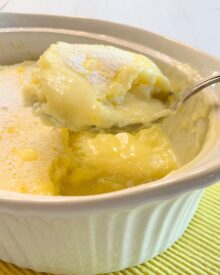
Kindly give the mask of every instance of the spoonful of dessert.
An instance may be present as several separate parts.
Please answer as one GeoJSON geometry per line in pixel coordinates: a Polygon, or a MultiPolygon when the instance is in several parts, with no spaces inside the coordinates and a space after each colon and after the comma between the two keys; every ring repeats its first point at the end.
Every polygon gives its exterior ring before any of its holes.
{"type": "Polygon", "coordinates": [[[81,131],[85,130],[96,131],[120,131],[132,128],[147,128],[157,121],[170,115],[180,107],[187,99],[213,83],[220,81],[220,74],[212,76],[196,83],[181,93],[176,94],[172,92],[170,81],[151,60],[144,56],[110,46],[81,44],[71,44],[59,42],[50,46],[43,54],[38,61],[36,69],[31,78],[31,80],[24,89],[24,95],[25,103],[33,108],[34,112],[42,118],[48,123],[60,127],[68,128],[73,131],[81,131]]]}

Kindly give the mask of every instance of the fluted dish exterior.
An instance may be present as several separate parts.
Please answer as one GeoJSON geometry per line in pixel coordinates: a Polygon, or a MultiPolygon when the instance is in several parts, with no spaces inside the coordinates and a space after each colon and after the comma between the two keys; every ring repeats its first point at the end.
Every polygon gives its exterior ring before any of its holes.
{"type": "Polygon", "coordinates": [[[16,214],[0,213],[0,258],[5,261],[24,267],[39,271],[50,272],[56,274],[94,274],[115,271],[144,262],[160,253],[172,245],[183,233],[194,213],[202,192],[199,190],[169,200],[152,202],[138,207],[125,210],[106,210],[98,213],[94,212],[83,214],[56,215],[52,217],[46,216],[20,215],[16,214]]]}

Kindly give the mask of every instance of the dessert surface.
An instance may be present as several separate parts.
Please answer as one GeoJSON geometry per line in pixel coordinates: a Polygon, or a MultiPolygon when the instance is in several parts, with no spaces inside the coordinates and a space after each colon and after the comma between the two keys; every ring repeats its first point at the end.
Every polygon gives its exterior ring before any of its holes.
{"type": "Polygon", "coordinates": [[[16,65],[6,66],[0,67],[0,148],[1,146],[0,155],[1,170],[0,177],[0,188],[12,191],[43,195],[57,195],[58,191],[50,179],[48,172],[49,167],[52,161],[61,149],[60,136],[60,130],[45,126],[37,116],[34,116],[30,108],[23,107],[22,98],[22,89],[29,79],[35,66],[34,62],[27,62],[16,65]]]}

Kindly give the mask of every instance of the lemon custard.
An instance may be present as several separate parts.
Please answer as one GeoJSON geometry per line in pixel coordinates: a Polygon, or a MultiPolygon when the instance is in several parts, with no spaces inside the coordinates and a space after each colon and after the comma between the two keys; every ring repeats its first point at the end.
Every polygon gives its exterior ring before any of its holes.
{"type": "Polygon", "coordinates": [[[155,180],[164,176],[178,167],[177,159],[168,140],[158,125],[150,128],[141,130],[136,133],[128,133],[124,132],[116,134],[109,134],[86,132],[75,133],[64,129],[62,135],[63,136],[64,152],[55,159],[50,169],[50,175],[53,182],[60,188],[60,192],[65,195],[72,194],[77,195],[96,194],[119,190],[146,182],[155,180]]]}
{"type": "MultiPolygon", "coordinates": [[[[160,179],[183,164],[178,149],[179,139],[173,138],[162,122],[149,127],[150,120],[155,116],[162,117],[168,113],[164,100],[173,88],[169,80],[152,61],[143,56],[109,46],[97,45],[77,45],[60,42],[50,46],[42,55],[37,62],[26,62],[15,65],[0,67],[0,142],[1,146],[0,159],[2,170],[0,177],[0,188],[7,190],[33,194],[48,195],[86,195],[104,193],[118,190],[160,179]],[[147,128],[137,131],[122,131],[117,134],[107,130],[114,126],[121,127],[142,122],[147,128]],[[101,132],[90,131],[95,128],[105,130],[101,132]]],[[[203,142],[199,130],[195,137],[199,137],[201,141],[198,146],[201,147],[203,142]]],[[[196,126],[201,119],[199,115],[194,122],[196,126]]],[[[181,123],[177,122],[179,128],[181,123]]]]}

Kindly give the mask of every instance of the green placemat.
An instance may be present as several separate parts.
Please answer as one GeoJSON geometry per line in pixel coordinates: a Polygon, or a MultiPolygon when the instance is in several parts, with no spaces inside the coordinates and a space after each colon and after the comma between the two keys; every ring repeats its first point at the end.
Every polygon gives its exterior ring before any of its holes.
{"type": "MultiPolygon", "coordinates": [[[[215,275],[220,274],[220,183],[206,189],[198,208],[195,214],[183,236],[170,248],[163,253],[143,264],[118,272],[108,274],[111,275],[127,275],[154,274],[158,275],[171,274],[184,274],[215,275]]],[[[17,275],[15,274],[23,275],[51,275],[47,273],[38,273],[24,269],[21,269],[10,264],[0,262],[0,275],[17,275]]]]}

